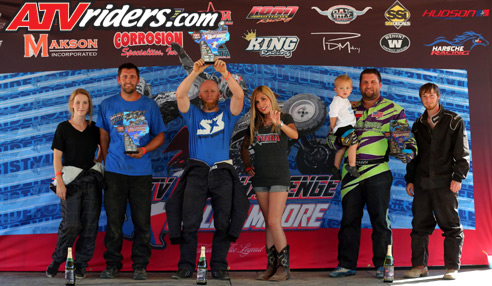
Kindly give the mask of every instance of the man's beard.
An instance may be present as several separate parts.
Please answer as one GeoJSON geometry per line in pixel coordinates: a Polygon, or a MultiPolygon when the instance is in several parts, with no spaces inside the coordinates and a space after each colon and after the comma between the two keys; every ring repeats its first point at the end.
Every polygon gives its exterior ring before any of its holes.
{"type": "Polygon", "coordinates": [[[373,90],[372,94],[370,94],[364,91],[365,92],[361,92],[362,95],[364,99],[369,100],[373,100],[378,98],[380,94],[373,90]]]}
{"type": "Polygon", "coordinates": [[[136,88],[137,87],[131,86],[133,87],[125,88],[123,85],[122,90],[127,94],[131,94],[135,92],[136,88]]]}
{"type": "Polygon", "coordinates": [[[211,111],[209,110],[214,110],[218,105],[218,98],[217,100],[213,101],[215,102],[209,103],[204,100],[202,100],[202,105],[206,110],[211,111]]]}

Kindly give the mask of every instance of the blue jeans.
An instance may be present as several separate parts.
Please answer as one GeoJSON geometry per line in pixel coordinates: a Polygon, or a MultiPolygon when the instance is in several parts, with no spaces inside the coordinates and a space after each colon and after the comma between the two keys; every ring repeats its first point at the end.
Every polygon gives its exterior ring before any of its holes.
{"type": "Polygon", "coordinates": [[[197,233],[203,218],[203,212],[207,197],[211,196],[211,202],[213,210],[214,225],[216,230],[213,237],[212,252],[210,266],[212,271],[227,270],[228,265],[227,261],[227,257],[230,245],[230,241],[227,234],[229,229],[232,204],[232,198],[233,182],[228,170],[224,169],[193,168],[188,175],[186,186],[184,192],[182,215],[183,225],[182,238],[183,240],[180,245],[180,259],[178,263],[178,269],[185,269],[194,271],[196,265],[197,251],[197,233]]]}
{"type": "Polygon", "coordinates": [[[340,229],[338,235],[338,256],[339,266],[350,269],[356,269],[359,252],[361,232],[361,220],[363,216],[363,209],[366,204],[372,226],[373,260],[374,267],[379,267],[383,265],[387,250],[387,245],[392,244],[392,231],[388,215],[390,196],[390,192],[393,178],[390,170],[369,178],[361,181],[359,185],[347,193],[342,200],[342,206],[343,214],[340,229]]]}
{"type": "Polygon", "coordinates": [[[133,269],[144,268],[148,265],[151,253],[150,236],[151,238],[150,222],[152,187],[152,176],[129,176],[106,171],[105,174],[105,181],[107,185],[104,194],[104,205],[106,210],[107,220],[107,228],[104,242],[107,249],[104,255],[108,267],[115,267],[121,270],[123,257],[121,253],[123,238],[122,228],[125,217],[128,202],[130,206],[132,220],[134,227],[132,253],[133,269]]]}

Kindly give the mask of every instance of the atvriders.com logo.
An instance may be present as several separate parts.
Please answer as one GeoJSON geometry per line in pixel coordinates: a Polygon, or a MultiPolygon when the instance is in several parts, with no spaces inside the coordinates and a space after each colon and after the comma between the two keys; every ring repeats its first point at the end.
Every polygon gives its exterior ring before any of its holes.
{"type": "Polygon", "coordinates": [[[5,31],[10,32],[15,32],[25,27],[28,31],[35,32],[53,31],[55,22],[58,24],[58,29],[63,32],[68,32],[77,28],[83,30],[89,27],[96,29],[112,29],[147,28],[155,30],[165,28],[168,30],[186,30],[217,29],[222,15],[218,12],[196,12],[188,13],[184,11],[176,15],[175,10],[171,8],[157,9],[159,8],[133,8],[129,5],[124,5],[119,8],[112,4],[108,4],[103,8],[88,8],[94,3],[86,2],[80,2],[71,13],[70,2],[25,2],[16,14],[13,19],[7,27],[5,31]]]}

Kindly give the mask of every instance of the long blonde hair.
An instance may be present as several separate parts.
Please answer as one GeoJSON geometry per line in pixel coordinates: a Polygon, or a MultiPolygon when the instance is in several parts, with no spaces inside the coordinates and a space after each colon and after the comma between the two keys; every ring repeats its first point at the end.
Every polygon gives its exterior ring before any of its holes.
{"type": "Polygon", "coordinates": [[[92,122],[92,116],[93,106],[92,99],[88,91],[84,89],[80,88],[75,90],[74,90],[69,98],[68,105],[69,112],[71,113],[71,118],[75,117],[74,116],[74,111],[72,107],[73,107],[75,96],[79,94],[86,95],[88,99],[89,105],[89,109],[87,113],[89,114],[89,126],[92,122]]]}
{"type": "MultiPolygon", "coordinates": [[[[252,144],[254,140],[254,135],[258,130],[265,122],[265,115],[258,111],[256,105],[256,95],[261,92],[269,98],[271,102],[272,111],[278,111],[282,112],[279,106],[275,96],[272,90],[267,86],[258,86],[253,92],[250,99],[251,100],[250,117],[250,144],[252,144]]],[[[272,132],[280,134],[280,129],[278,126],[272,125],[272,132]]]]}

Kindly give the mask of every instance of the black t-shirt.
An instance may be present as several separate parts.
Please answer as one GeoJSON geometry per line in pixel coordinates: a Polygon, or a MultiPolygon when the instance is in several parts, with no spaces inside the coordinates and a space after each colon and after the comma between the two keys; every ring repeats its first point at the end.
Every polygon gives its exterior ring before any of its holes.
{"type": "Polygon", "coordinates": [[[63,152],[62,159],[62,166],[74,166],[86,170],[91,168],[94,164],[95,153],[97,149],[100,140],[99,133],[99,129],[94,122],[87,126],[86,129],[82,132],[74,128],[67,120],[58,125],[54,137],[51,149],[57,149],[63,152]]]}
{"type": "MultiPolygon", "coordinates": [[[[271,126],[267,127],[261,126],[255,136],[252,146],[254,151],[255,151],[254,160],[255,175],[252,182],[254,187],[268,187],[274,185],[290,186],[290,174],[287,151],[288,147],[288,137],[282,130],[280,135],[272,131],[271,126]]],[[[295,122],[290,114],[281,114],[281,120],[287,125],[295,122]]]]}

